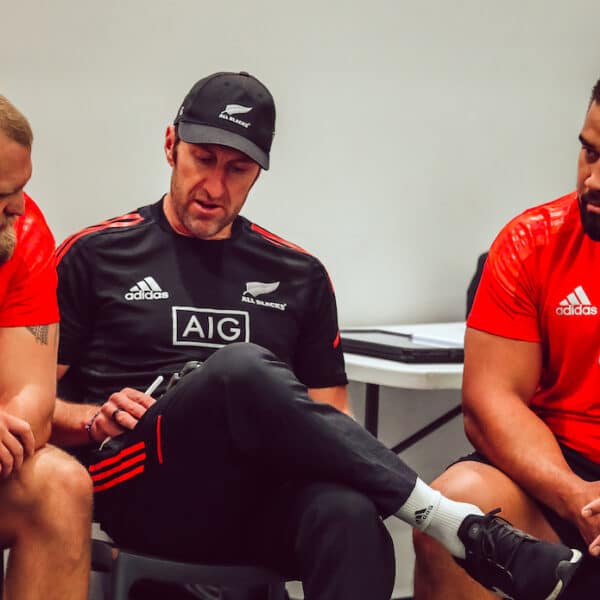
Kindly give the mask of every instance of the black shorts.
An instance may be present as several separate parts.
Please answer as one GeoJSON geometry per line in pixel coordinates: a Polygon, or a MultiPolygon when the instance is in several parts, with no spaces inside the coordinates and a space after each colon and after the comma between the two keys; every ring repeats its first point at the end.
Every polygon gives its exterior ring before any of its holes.
{"type": "MultiPolygon", "coordinates": [[[[560,516],[549,507],[538,501],[538,505],[548,522],[558,535],[564,544],[572,548],[576,548],[582,551],[585,557],[584,562],[573,582],[561,600],[584,600],[597,598],[600,593],[600,561],[587,553],[587,545],[575,525],[560,516]]],[[[567,463],[574,473],[586,481],[595,481],[600,480],[600,464],[593,462],[574,450],[564,445],[560,445],[562,452],[567,463]]],[[[492,462],[479,452],[474,452],[460,458],[451,465],[461,462],[473,461],[494,466],[492,462]]]]}

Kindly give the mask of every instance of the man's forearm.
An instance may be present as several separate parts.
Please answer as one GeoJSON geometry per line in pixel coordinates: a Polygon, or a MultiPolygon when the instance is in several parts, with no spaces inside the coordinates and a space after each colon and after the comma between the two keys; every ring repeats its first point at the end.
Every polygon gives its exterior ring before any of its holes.
{"type": "Polygon", "coordinates": [[[99,409],[99,406],[71,403],[57,398],[55,407],[51,437],[51,441],[58,446],[67,447],[84,445],[90,442],[90,438],[85,426],[99,409]]]}
{"type": "Polygon", "coordinates": [[[34,436],[36,449],[42,447],[49,439],[56,392],[56,355],[58,343],[58,327],[56,323],[47,325],[33,325],[26,327],[0,327],[0,354],[3,358],[0,364],[0,408],[7,413],[29,423],[34,436]]]}
{"type": "Polygon", "coordinates": [[[517,399],[509,401],[497,399],[485,403],[484,407],[480,405],[476,411],[464,407],[465,432],[475,448],[487,456],[491,461],[531,495],[550,507],[563,517],[572,520],[576,509],[573,504],[573,496],[582,480],[574,474],[566,462],[554,435],[545,423],[525,404],[517,399]]]}

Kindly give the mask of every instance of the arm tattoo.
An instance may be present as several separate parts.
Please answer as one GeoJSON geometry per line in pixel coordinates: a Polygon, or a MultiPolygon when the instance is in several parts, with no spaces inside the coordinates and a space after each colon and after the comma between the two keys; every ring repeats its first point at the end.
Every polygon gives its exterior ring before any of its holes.
{"type": "Polygon", "coordinates": [[[48,341],[49,325],[38,325],[36,326],[29,326],[25,327],[35,336],[37,342],[44,345],[48,345],[48,341]]]}

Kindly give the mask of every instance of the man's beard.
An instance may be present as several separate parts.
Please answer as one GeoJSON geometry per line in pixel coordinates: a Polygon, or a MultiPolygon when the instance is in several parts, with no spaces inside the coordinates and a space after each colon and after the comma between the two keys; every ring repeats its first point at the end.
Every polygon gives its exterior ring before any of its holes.
{"type": "Polygon", "coordinates": [[[600,214],[588,211],[586,207],[590,203],[596,206],[600,206],[600,192],[587,192],[579,196],[579,206],[582,225],[585,232],[593,241],[600,241],[600,214]]]}
{"type": "Polygon", "coordinates": [[[10,220],[0,231],[0,265],[6,263],[11,257],[14,251],[16,243],[16,237],[13,220],[10,220]]]}

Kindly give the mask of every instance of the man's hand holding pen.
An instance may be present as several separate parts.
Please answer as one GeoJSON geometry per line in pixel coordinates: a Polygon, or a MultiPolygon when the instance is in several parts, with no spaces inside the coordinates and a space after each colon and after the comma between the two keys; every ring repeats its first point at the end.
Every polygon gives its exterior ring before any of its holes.
{"type": "Polygon", "coordinates": [[[158,376],[145,392],[130,388],[125,388],[112,394],[108,399],[90,419],[88,430],[90,438],[95,441],[102,441],[103,446],[110,438],[118,436],[126,430],[134,429],[139,420],[156,401],[152,395],[163,380],[163,376],[158,376]]]}

